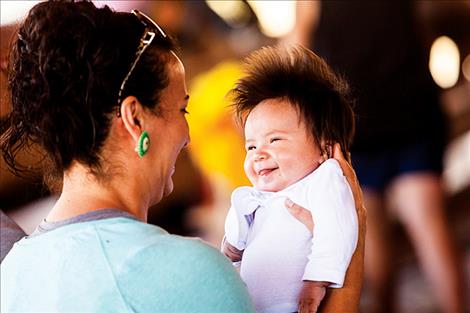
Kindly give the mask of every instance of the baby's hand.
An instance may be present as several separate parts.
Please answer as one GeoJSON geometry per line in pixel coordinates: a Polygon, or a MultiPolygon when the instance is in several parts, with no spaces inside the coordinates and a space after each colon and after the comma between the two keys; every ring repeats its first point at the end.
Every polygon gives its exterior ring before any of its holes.
{"type": "Polygon", "coordinates": [[[302,290],[300,295],[298,311],[300,313],[310,313],[317,312],[319,306],[326,293],[326,288],[331,284],[327,282],[309,281],[304,281],[303,284],[302,290]]]}
{"type": "Polygon", "coordinates": [[[253,188],[244,186],[246,187],[240,187],[234,190],[231,197],[231,206],[227,214],[225,222],[225,240],[233,247],[240,251],[245,250],[249,230],[254,220],[255,212],[260,206],[260,202],[253,190],[253,188]]]}
{"type": "Polygon", "coordinates": [[[222,250],[223,254],[229,258],[232,262],[237,262],[241,261],[243,255],[243,251],[239,250],[230,244],[229,244],[225,239],[223,243],[222,250]]]}

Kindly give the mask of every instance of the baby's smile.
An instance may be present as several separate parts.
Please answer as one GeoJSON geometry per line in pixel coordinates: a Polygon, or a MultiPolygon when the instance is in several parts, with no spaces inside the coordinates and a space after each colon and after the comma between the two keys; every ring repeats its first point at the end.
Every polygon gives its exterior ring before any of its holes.
{"type": "Polygon", "coordinates": [[[264,176],[268,176],[270,174],[274,171],[278,169],[278,167],[274,167],[276,168],[266,168],[258,170],[257,174],[262,177],[264,176]]]}

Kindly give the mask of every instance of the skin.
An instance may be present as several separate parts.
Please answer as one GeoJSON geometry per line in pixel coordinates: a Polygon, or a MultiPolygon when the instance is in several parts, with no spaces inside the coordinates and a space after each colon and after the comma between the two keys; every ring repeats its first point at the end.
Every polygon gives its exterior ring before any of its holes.
{"type": "Polygon", "coordinates": [[[109,135],[104,144],[102,155],[104,172],[107,176],[105,180],[101,179],[89,174],[89,169],[76,161],[64,174],[64,181],[61,196],[47,217],[47,221],[60,221],[81,214],[105,208],[115,208],[128,212],[143,221],[147,220],[148,208],[158,202],[173,190],[172,176],[175,170],[176,159],[181,150],[189,143],[189,130],[185,115],[188,99],[184,68],[180,60],[172,52],[167,70],[169,74],[169,86],[162,92],[160,105],[162,114],[158,115],[142,106],[138,99],[132,96],[127,97],[121,104],[121,117],[115,117],[112,122],[109,135]],[[141,159],[134,150],[139,138],[143,131],[148,131],[150,138],[150,147],[148,153],[141,159]]]}
{"type": "Polygon", "coordinates": [[[133,157],[145,163],[143,166],[147,171],[153,172],[153,176],[141,171],[142,177],[147,188],[147,194],[150,194],[149,204],[153,205],[172,192],[173,186],[172,176],[175,170],[175,163],[178,156],[181,151],[189,142],[189,129],[185,114],[187,113],[186,109],[189,97],[187,93],[185,82],[185,74],[184,67],[180,60],[173,54],[173,61],[170,65],[169,77],[170,81],[169,85],[165,90],[162,95],[160,104],[162,109],[161,116],[155,114],[147,109],[143,109],[145,125],[141,125],[137,123],[133,114],[134,105],[139,104],[137,99],[133,97],[129,100],[131,104],[122,108],[125,112],[123,116],[123,121],[127,130],[132,137],[135,143],[139,140],[141,133],[145,130],[150,134],[150,147],[149,152],[143,158],[139,158],[137,154],[133,157]],[[154,188],[159,185],[162,188],[154,188]]]}
{"type": "Polygon", "coordinates": [[[283,99],[268,99],[260,103],[251,111],[246,120],[245,129],[246,148],[247,152],[244,167],[246,175],[256,189],[275,192],[282,190],[298,181],[316,169],[320,165],[321,154],[320,150],[307,130],[305,123],[301,120],[296,110],[291,103],[283,99]]]}

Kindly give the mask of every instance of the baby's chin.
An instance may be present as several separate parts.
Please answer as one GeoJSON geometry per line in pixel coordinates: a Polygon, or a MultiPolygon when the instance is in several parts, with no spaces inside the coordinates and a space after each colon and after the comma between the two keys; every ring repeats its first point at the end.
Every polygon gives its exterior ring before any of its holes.
{"type": "Polygon", "coordinates": [[[278,192],[283,190],[293,184],[294,182],[287,184],[278,184],[280,185],[272,184],[253,184],[253,187],[258,190],[260,191],[267,192],[278,192]]]}
{"type": "Polygon", "coordinates": [[[283,190],[296,183],[306,177],[309,174],[301,176],[295,179],[292,179],[288,181],[274,182],[273,181],[265,183],[256,181],[256,182],[251,181],[254,188],[257,190],[265,192],[278,192],[283,190]]]}

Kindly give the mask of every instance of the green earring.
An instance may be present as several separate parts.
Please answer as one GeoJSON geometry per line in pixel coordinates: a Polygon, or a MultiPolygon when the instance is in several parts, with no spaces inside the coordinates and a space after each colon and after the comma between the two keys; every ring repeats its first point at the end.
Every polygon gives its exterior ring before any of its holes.
{"type": "Polygon", "coordinates": [[[141,158],[148,152],[150,144],[150,139],[148,134],[147,131],[143,131],[137,143],[135,150],[139,156],[141,158]]]}

